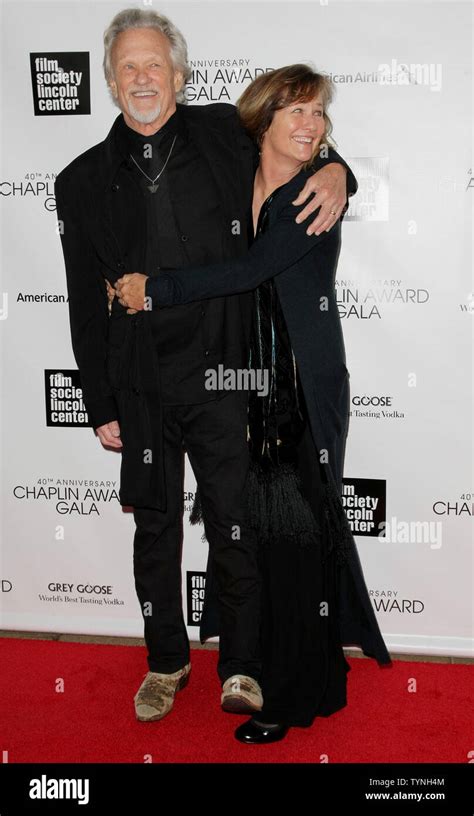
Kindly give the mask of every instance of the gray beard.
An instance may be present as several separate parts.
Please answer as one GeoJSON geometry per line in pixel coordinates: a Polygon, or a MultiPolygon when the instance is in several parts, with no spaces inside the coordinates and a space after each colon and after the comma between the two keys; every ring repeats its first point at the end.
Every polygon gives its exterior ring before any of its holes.
{"type": "Polygon", "coordinates": [[[155,107],[146,113],[137,109],[131,100],[128,104],[128,111],[131,116],[137,121],[143,124],[149,124],[156,120],[159,116],[161,111],[161,105],[159,100],[155,107]]]}

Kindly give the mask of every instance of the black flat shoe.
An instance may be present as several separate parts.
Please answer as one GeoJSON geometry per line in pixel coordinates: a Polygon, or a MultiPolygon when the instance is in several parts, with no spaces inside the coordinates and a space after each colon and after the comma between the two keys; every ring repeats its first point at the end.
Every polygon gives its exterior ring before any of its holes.
{"type": "Polygon", "coordinates": [[[246,722],[240,725],[234,732],[235,737],[238,741],[249,744],[265,744],[278,741],[283,739],[289,731],[289,727],[283,725],[279,725],[275,727],[267,728],[265,726],[256,724],[252,718],[246,722]]]}

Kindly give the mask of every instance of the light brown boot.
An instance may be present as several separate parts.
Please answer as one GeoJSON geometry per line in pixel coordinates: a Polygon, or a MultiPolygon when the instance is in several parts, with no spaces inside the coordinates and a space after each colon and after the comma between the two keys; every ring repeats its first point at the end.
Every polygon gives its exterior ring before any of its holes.
{"type": "Polygon", "coordinates": [[[237,674],[230,677],[224,682],[221,698],[221,706],[224,711],[241,714],[259,712],[263,705],[262,691],[257,681],[251,677],[237,674]]]}
{"type": "Polygon", "coordinates": [[[166,674],[154,672],[148,672],[134,698],[136,716],[139,721],[148,722],[162,719],[172,708],[175,694],[187,684],[192,664],[188,663],[185,667],[171,674],[166,674]]]}

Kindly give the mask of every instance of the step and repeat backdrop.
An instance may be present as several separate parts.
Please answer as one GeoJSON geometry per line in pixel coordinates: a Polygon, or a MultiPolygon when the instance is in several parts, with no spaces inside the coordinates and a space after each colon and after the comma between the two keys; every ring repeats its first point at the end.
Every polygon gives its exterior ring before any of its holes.
{"type": "MultiPolygon", "coordinates": [[[[344,500],[381,630],[391,651],[467,656],[472,654],[472,330],[473,320],[471,220],[474,184],[472,162],[472,5],[464,2],[170,2],[142,4],[170,16],[186,36],[193,73],[186,90],[187,103],[234,102],[256,75],[288,63],[309,62],[332,77],[337,93],[331,111],[338,150],[350,163],[360,183],[345,220],[336,287],[351,379],[350,425],[344,472],[344,500]]],[[[120,454],[103,450],[89,425],[70,342],[65,272],[56,219],[53,179],[76,156],[105,138],[119,110],[111,103],[102,71],[104,30],[117,12],[137,2],[2,2],[2,165],[0,185],[3,229],[0,327],[2,338],[2,438],[0,586],[2,629],[111,635],[143,636],[142,618],[133,582],[133,515],[118,504],[120,454]]],[[[197,639],[208,553],[199,528],[188,523],[196,482],[188,464],[186,473],[183,569],[183,609],[190,639],[197,639]]]]}

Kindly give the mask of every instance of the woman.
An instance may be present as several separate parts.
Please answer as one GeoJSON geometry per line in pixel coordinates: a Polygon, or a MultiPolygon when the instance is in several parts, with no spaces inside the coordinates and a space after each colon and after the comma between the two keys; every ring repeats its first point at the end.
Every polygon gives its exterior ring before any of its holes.
{"type": "Polygon", "coordinates": [[[132,309],[144,308],[144,293],[154,309],[256,289],[250,368],[270,372],[268,394],[250,391],[248,435],[252,462],[249,474],[249,519],[259,532],[263,593],[262,618],[263,671],[261,680],[264,702],[261,712],[236,729],[236,738],[243,742],[262,743],[281,740],[292,726],[309,727],[317,716],[328,716],[346,705],[346,676],[349,669],[341,644],[356,644],[381,663],[390,662],[368,595],[358,555],[340,498],[349,406],[349,389],[342,329],[334,293],[335,272],[340,246],[340,221],[320,236],[306,235],[305,225],[296,224],[293,201],[311,170],[311,164],[319,150],[329,143],[331,123],[326,111],[333,93],[328,79],[305,65],[292,65],[260,76],[245,90],[237,105],[245,129],[260,144],[260,162],[255,179],[253,203],[254,244],[242,259],[204,267],[161,272],[156,278],[127,274],[116,284],[121,304],[132,309]]]}

